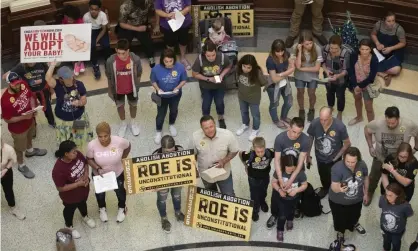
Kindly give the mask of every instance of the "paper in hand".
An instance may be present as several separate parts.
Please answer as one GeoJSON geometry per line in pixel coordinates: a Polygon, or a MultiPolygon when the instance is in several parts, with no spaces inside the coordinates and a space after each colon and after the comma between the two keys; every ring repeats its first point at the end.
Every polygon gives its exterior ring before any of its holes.
{"type": "Polygon", "coordinates": [[[108,191],[117,189],[118,187],[116,179],[116,175],[113,171],[108,173],[101,175],[103,176],[97,175],[98,176],[93,176],[93,178],[95,190],[96,193],[102,193],[108,191]]]}
{"type": "Polygon", "coordinates": [[[31,114],[37,112],[37,111],[41,111],[44,107],[45,106],[40,106],[42,105],[38,106],[35,108],[27,112],[21,114],[24,115],[31,114]]]}
{"type": "Polygon", "coordinates": [[[168,23],[173,32],[178,31],[176,30],[180,29],[184,22],[185,18],[183,14],[180,11],[176,10],[175,13],[175,19],[172,19],[168,21],[168,23]]]}
{"type": "Polygon", "coordinates": [[[384,59],[385,61],[385,57],[375,48],[374,47],[373,51],[377,57],[379,62],[383,61],[384,59]]]}
{"type": "Polygon", "coordinates": [[[221,83],[221,81],[220,76],[216,75],[214,77],[216,83],[221,83]]]}

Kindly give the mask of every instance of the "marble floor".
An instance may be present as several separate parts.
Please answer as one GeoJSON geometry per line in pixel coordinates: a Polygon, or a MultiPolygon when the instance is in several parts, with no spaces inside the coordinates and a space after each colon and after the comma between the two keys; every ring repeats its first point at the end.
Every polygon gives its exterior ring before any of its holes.
{"type": "MultiPolygon", "coordinates": [[[[115,194],[108,192],[107,197],[108,213],[110,221],[106,223],[100,222],[98,210],[92,187],[88,201],[89,215],[96,220],[97,228],[91,229],[81,223],[80,213],[76,212],[74,224],[82,237],[76,241],[77,251],[149,250],[234,250],[321,250],[326,250],[335,237],[331,214],[313,218],[306,218],[295,221],[295,229],[289,233],[285,232],[285,243],[279,245],[276,241],[276,230],[266,230],[265,224],[269,216],[269,213],[261,213],[259,222],[252,224],[250,243],[239,242],[235,239],[202,230],[192,229],[174,221],[174,214],[170,199],[167,207],[169,218],[173,225],[172,234],[167,234],[162,231],[159,217],[156,206],[156,193],[148,193],[128,196],[127,203],[129,210],[126,220],[120,224],[116,224],[117,203],[115,194]]],[[[1,250],[8,251],[50,251],[55,250],[55,232],[64,226],[62,211],[63,207],[51,177],[51,173],[55,160],[53,153],[56,149],[54,131],[48,127],[44,115],[39,115],[38,137],[34,140],[34,146],[47,148],[49,152],[46,156],[27,160],[27,164],[37,175],[33,180],[25,179],[15,168],[14,177],[14,188],[18,207],[26,213],[27,219],[21,222],[9,214],[7,204],[3,195],[1,199],[1,250]]],[[[141,127],[141,134],[137,138],[128,132],[127,137],[132,143],[131,156],[135,157],[149,154],[158,147],[154,142],[156,108],[150,99],[151,87],[142,87],[140,91],[140,100],[138,120],[141,127]]],[[[176,127],[178,131],[177,144],[186,145],[193,131],[199,129],[200,110],[201,100],[197,82],[190,82],[185,86],[176,127]]],[[[366,237],[350,233],[347,242],[356,244],[358,250],[367,251],[381,250],[382,242],[379,225],[380,209],[377,207],[377,193],[371,206],[363,209],[360,221],[367,231],[366,237]]],[[[102,91],[92,92],[88,99],[87,109],[93,126],[102,121],[108,121],[112,126],[112,132],[116,132],[118,128],[118,117],[114,103],[102,91]]],[[[375,102],[376,117],[382,116],[386,106],[396,105],[400,108],[402,117],[418,118],[417,101],[386,94],[382,94],[375,102]]],[[[225,95],[226,111],[226,122],[229,129],[235,132],[241,124],[237,93],[233,89],[225,95]]],[[[268,112],[268,96],[263,92],[261,106],[261,114],[262,122],[260,135],[266,138],[268,146],[272,146],[276,135],[282,131],[272,124],[268,112]]],[[[249,186],[244,169],[238,158],[232,159],[234,187],[238,197],[249,198],[249,186]]],[[[363,133],[364,122],[348,128],[350,137],[353,145],[359,147],[366,162],[370,165],[371,161],[363,133]]],[[[403,251],[414,240],[418,227],[418,217],[414,216],[408,222],[407,230],[403,238],[403,251]]],[[[346,124],[355,114],[352,96],[347,91],[347,102],[343,120],[346,124]]],[[[307,173],[309,182],[315,187],[321,185],[315,164],[307,173]]],[[[326,102],[324,86],[320,86],[317,91],[317,112],[326,102]]],[[[239,137],[240,149],[245,150],[249,149],[248,132],[239,137]]],[[[13,143],[4,122],[1,128],[4,142],[13,143]]],[[[100,83],[88,81],[88,90],[99,90],[105,86],[100,83]]],[[[289,117],[297,116],[298,108],[296,104],[291,110],[289,117]]],[[[418,212],[418,195],[412,201],[413,208],[418,212]]],[[[185,208],[185,191],[183,190],[182,208],[185,208]]],[[[87,72],[85,78],[92,78],[91,73],[87,72]]],[[[327,209],[327,199],[322,202],[327,209]]],[[[167,120],[164,129],[168,131],[167,120]]],[[[213,106],[211,114],[216,114],[213,106]]],[[[271,193],[268,193],[268,204],[271,193]]]]}

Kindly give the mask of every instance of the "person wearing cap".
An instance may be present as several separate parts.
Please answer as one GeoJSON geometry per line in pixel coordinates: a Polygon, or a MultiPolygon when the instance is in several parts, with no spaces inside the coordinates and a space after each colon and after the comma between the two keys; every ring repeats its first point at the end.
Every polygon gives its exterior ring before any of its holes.
{"type": "Polygon", "coordinates": [[[53,74],[56,65],[56,61],[50,63],[49,69],[46,74],[46,79],[50,88],[54,89],[56,96],[55,117],[56,115],[56,135],[58,144],[66,140],[73,140],[81,151],[85,151],[85,148],[88,142],[92,140],[93,136],[93,132],[90,126],[88,114],[85,110],[85,105],[87,104],[86,89],[84,85],[81,81],[75,79],[73,71],[67,66],[63,66],[57,70],[58,79],[54,79],[53,74]]]}
{"type": "Polygon", "coordinates": [[[25,151],[25,156],[28,158],[36,156],[43,156],[47,154],[46,149],[32,148],[32,140],[35,129],[35,122],[34,117],[36,116],[36,112],[31,112],[36,106],[36,102],[33,94],[26,82],[15,73],[9,73],[6,79],[9,84],[8,87],[1,97],[1,111],[3,120],[8,124],[8,128],[14,141],[14,147],[17,156],[18,170],[28,179],[34,178],[34,174],[27,166],[24,162],[23,154],[25,151]]]}

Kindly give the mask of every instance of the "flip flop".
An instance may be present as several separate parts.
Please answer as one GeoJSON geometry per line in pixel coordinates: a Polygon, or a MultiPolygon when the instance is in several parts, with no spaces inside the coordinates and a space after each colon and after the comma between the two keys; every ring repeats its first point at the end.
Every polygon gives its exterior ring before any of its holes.
{"type": "Polygon", "coordinates": [[[363,121],[363,118],[360,119],[356,117],[356,118],[351,119],[348,124],[350,126],[352,126],[358,123],[363,121]]]}

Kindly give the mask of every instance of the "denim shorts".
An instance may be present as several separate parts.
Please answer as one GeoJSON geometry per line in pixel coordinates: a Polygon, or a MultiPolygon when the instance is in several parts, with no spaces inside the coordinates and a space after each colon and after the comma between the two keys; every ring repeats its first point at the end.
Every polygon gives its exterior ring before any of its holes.
{"type": "Polygon", "coordinates": [[[318,82],[314,80],[313,80],[309,82],[296,79],[295,80],[295,84],[296,88],[306,88],[313,89],[317,88],[318,84],[318,82]]]}

